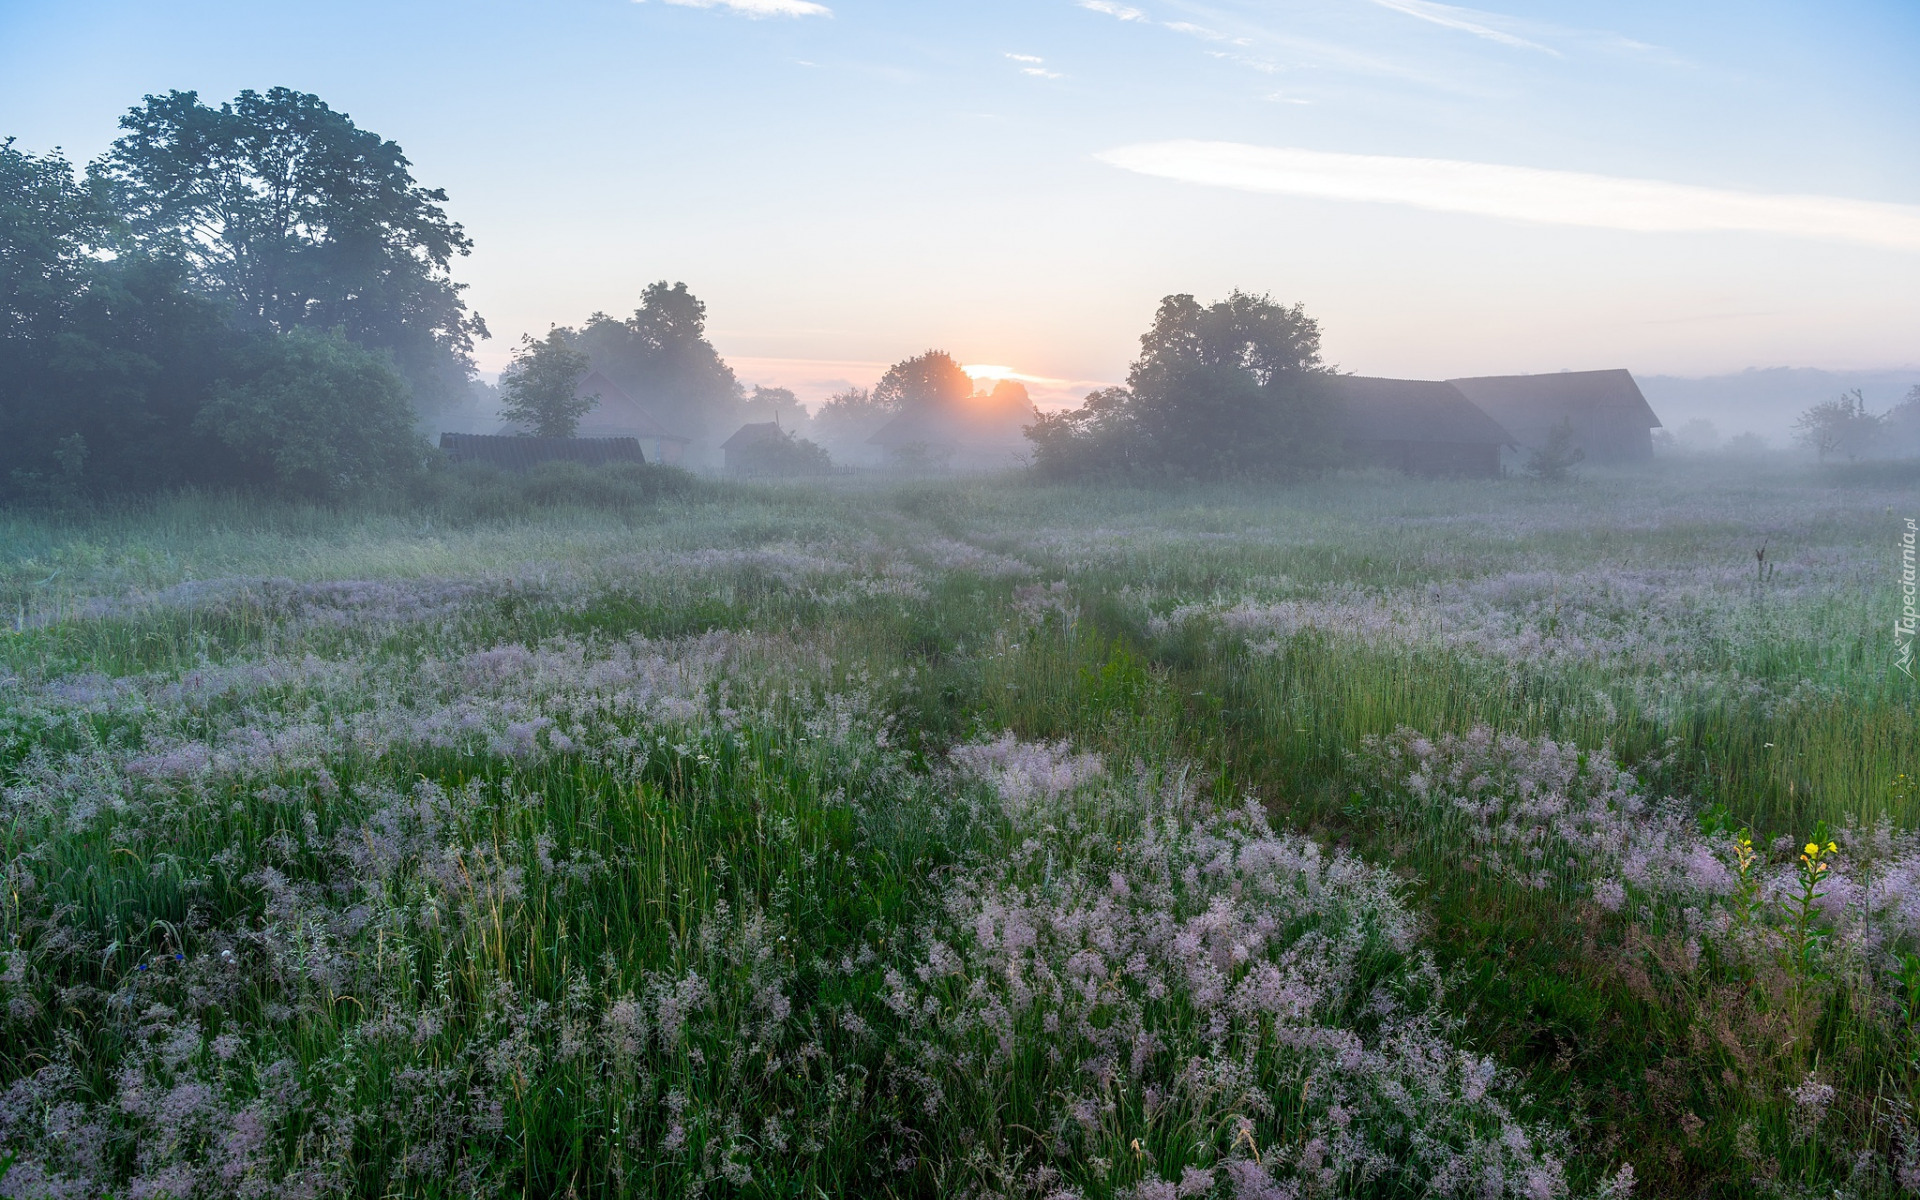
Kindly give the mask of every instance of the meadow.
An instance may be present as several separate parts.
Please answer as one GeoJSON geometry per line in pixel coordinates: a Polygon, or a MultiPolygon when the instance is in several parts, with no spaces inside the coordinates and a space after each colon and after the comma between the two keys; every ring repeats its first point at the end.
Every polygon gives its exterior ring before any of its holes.
{"type": "Polygon", "coordinates": [[[735,485],[558,472],[521,485],[454,486],[412,505],[316,508],[190,495],[126,510],[0,514],[0,826],[7,881],[0,923],[0,1196],[908,1196],[1098,1198],[1893,1196],[1920,1192],[1920,690],[1892,666],[1899,534],[1920,493],[1912,476],[1666,461],[1557,486],[1352,473],[1290,486],[1046,487],[1021,477],[735,485]]]}

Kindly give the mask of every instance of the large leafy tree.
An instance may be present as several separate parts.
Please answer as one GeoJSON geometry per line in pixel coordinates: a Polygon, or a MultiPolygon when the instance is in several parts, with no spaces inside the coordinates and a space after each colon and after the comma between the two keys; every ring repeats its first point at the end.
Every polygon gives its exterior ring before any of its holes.
{"type": "Polygon", "coordinates": [[[598,396],[579,396],[579,381],[591,364],[587,355],[567,344],[567,332],[555,327],[544,340],[526,336],[501,380],[502,414],[537,437],[572,438],[580,418],[597,404],[598,396]]]}
{"type": "Polygon", "coordinates": [[[16,149],[12,138],[0,142],[0,347],[43,332],[69,311],[85,282],[94,252],[105,240],[113,218],[93,190],[76,179],[72,164],[59,152],[36,156],[16,149]]]}
{"type": "Polygon", "coordinates": [[[390,353],[423,407],[436,407],[461,394],[470,371],[473,340],[486,335],[483,322],[468,311],[449,269],[453,259],[469,252],[471,241],[443,209],[446,193],[418,185],[399,146],[372,133],[312,95],[277,87],[263,94],[249,90],[215,108],[190,91],[151,95],[120,120],[125,132],[95,171],[114,190],[138,247],[182,258],[199,288],[229,304],[240,324],[267,329],[338,329],[358,345],[390,353]]]}
{"type": "Polygon", "coordinates": [[[225,456],[188,427],[234,342],[220,305],[189,291],[179,263],[134,252],[115,256],[117,217],[60,153],[35,156],[19,150],[0,142],[0,428],[0,486],[15,495],[149,489],[195,480],[224,479],[225,456]]]}
{"type": "Polygon", "coordinates": [[[706,307],[684,284],[661,281],[646,286],[634,315],[624,320],[596,312],[575,336],[575,345],[589,356],[593,366],[640,401],[671,430],[684,436],[699,437],[716,433],[737,413],[743,390],[732,371],[709,342],[705,332],[706,307]]]}
{"type": "Polygon", "coordinates": [[[958,363],[946,351],[930,350],[922,354],[895,364],[888,370],[872,391],[872,399],[875,404],[894,412],[924,409],[955,409],[966,402],[974,390],[973,382],[958,363]]]}
{"type": "Polygon", "coordinates": [[[412,430],[408,391],[386,350],[354,345],[338,332],[288,327],[237,311],[232,299],[208,287],[203,270],[183,248],[145,232],[129,237],[130,221],[109,202],[127,195],[97,174],[82,182],[62,155],[28,155],[0,144],[0,428],[0,485],[9,495],[59,498],[86,493],[137,492],[187,485],[262,485],[320,495],[385,481],[419,462],[422,445],[412,430]]]}
{"type": "Polygon", "coordinates": [[[1333,400],[1321,383],[1329,373],[1321,358],[1319,325],[1300,305],[1280,305],[1266,296],[1235,291],[1226,299],[1207,306],[1184,294],[1165,297],[1129,371],[1127,388],[1096,391],[1079,411],[1040,418],[1029,431],[1041,470],[1060,475],[1105,471],[1185,477],[1287,474],[1331,463],[1335,453],[1333,400]]]}

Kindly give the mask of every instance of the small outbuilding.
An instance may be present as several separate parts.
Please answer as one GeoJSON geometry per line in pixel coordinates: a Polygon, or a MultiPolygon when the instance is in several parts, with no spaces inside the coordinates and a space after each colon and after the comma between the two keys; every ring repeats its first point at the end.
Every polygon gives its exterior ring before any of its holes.
{"type": "Polygon", "coordinates": [[[832,459],[824,448],[785,429],[775,421],[745,423],[721,445],[725,470],[732,475],[784,477],[832,473],[832,459]]]}
{"type": "Polygon", "coordinates": [[[632,437],[598,437],[546,438],[526,436],[448,433],[441,434],[440,447],[450,461],[457,463],[483,463],[506,470],[523,471],[544,462],[573,462],[588,466],[600,466],[615,463],[643,463],[645,459],[639,441],[632,437]]]}
{"type": "Polygon", "coordinates": [[[1662,426],[1627,369],[1542,374],[1461,378],[1448,381],[1508,431],[1522,450],[1539,450],[1558,425],[1566,422],[1587,462],[1612,464],[1652,459],[1652,429],[1662,426]]]}
{"type": "Polygon", "coordinates": [[[721,444],[725,469],[731,473],[756,473],[762,471],[766,463],[777,456],[787,441],[787,436],[776,421],[746,423],[721,444]]]}
{"type": "Polygon", "coordinates": [[[1507,430],[1448,382],[1337,375],[1330,382],[1339,403],[1339,432],[1349,461],[1357,465],[1389,467],[1413,474],[1495,477],[1501,473],[1501,450],[1515,440],[1507,430]]]}
{"type": "Polygon", "coordinates": [[[746,423],[721,444],[724,469],[731,474],[782,474],[788,471],[787,459],[794,441],[776,420],[746,423]]]}

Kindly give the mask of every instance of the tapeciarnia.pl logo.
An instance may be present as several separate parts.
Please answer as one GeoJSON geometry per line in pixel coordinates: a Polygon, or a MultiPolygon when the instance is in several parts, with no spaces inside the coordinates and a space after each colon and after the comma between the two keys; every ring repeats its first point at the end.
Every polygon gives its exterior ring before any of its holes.
{"type": "Polygon", "coordinates": [[[1901,559],[1900,586],[1902,603],[1895,625],[1895,667],[1913,679],[1914,643],[1920,616],[1916,611],[1916,534],[1920,531],[1914,518],[1907,518],[1901,541],[1901,559]]]}

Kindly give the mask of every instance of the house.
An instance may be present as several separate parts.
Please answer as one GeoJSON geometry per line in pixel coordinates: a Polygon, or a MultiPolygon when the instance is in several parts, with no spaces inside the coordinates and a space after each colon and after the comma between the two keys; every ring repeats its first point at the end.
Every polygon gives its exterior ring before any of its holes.
{"type": "Polygon", "coordinates": [[[469,434],[448,432],[441,435],[440,448],[453,463],[483,463],[507,470],[522,471],[544,462],[561,461],[597,466],[615,463],[640,463],[645,461],[640,442],[632,437],[545,438],[526,436],[469,434]]]}
{"type": "Polygon", "coordinates": [[[1508,431],[1448,382],[1334,375],[1329,382],[1340,404],[1339,433],[1350,460],[1359,465],[1392,467],[1412,474],[1494,476],[1501,474],[1501,451],[1514,440],[1508,431]]]}
{"type": "Polygon", "coordinates": [[[1545,374],[1459,378],[1448,382],[1510,432],[1521,450],[1541,449],[1555,427],[1564,421],[1571,427],[1575,443],[1589,463],[1617,463],[1649,460],[1652,456],[1652,429],[1661,425],[1628,370],[1616,369],[1545,374]]]}
{"type": "Polygon", "coordinates": [[[746,423],[721,444],[725,470],[731,473],[762,473],[769,462],[777,456],[788,439],[776,420],[746,423]]]}
{"type": "MultiPolygon", "coordinates": [[[[576,396],[597,396],[597,404],[582,416],[575,430],[581,439],[628,438],[637,440],[651,462],[670,465],[679,463],[693,439],[673,433],[630,394],[596,369],[588,372],[576,386],[576,396]]],[[[522,427],[510,422],[497,431],[504,436],[523,432],[522,427]]]]}
{"type": "Polygon", "coordinates": [[[893,416],[866,440],[883,451],[890,465],[921,470],[991,470],[1011,468],[1025,461],[1029,447],[1023,430],[1035,420],[1036,412],[1023,385],[1013,381],[1001,381],[991,393],[978,393],[960,402],[916,406],[893,416]]]}
{"type": "Polygon", "coordinates": [[[731,474],[762,475],[780,475],[798,473],[798,442],[775,420],[746,423],[720,445],[724,469],[731,474]]]}

